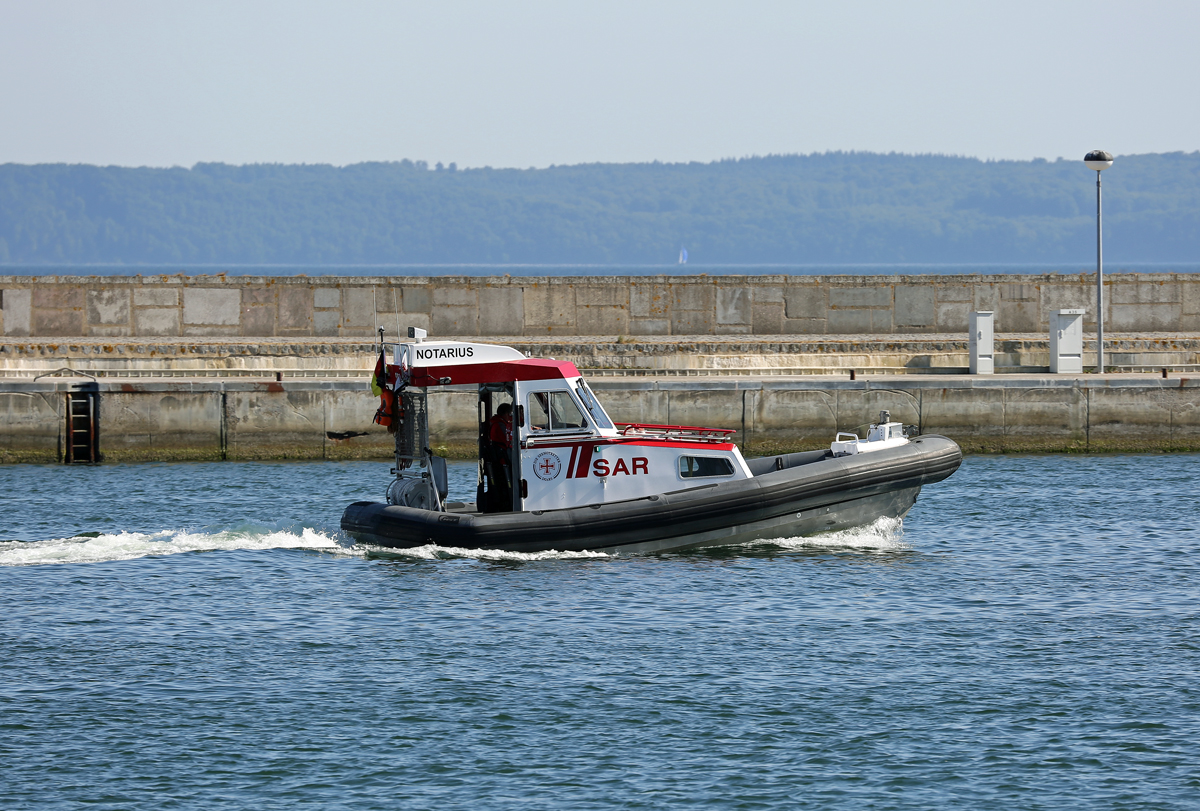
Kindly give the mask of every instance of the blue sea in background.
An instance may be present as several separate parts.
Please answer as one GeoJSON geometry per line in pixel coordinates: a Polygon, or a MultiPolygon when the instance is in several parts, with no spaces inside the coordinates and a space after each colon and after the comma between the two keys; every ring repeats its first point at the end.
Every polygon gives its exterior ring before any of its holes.
{"type": "MultiPolygon", "coordinates": [[[[352,500],[382,497],[388,463],[239,463],[0,467],[0,809],[947,809],[1196,809],[1200,795],[1200,455],[969,456],[953,478],[925,489],[909,517],[855,531],[661,556],[470,553],[431,545],[402,556],[354,546],[337,530],[341,511],[352,500]]],[[[453,496],[473,493],[474,466],[453,464],[453,496]]]]}
{"type": "MultiPolygon", "coordinates": [[[[509,276],[519,277],[693,275],[785,275],[808,276],[843,275],[909,275],[1095,273],[1094,260],[1077,263],[1008,264],[816,264],[738,265],[669,264],[659,265],[548,265],[492,264],[400,265],[180,265],[0,265],[0,275],[28,276],[79,275],[119,276],[182,275],[191,276],[223,273],[230,276],[395,276],[406,277],[451,276],[509,276]]],[[[1113,263],[1105,265],[1105,273],[1200,273],[1200,263],[1113,263]]]]}

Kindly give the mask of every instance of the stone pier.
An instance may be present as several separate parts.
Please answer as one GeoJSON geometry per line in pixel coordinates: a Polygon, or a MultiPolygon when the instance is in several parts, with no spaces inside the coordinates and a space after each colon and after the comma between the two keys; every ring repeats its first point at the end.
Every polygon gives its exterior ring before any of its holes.
{"type": "MultiPolygon", "coordinates": [[[[947,434],[969,451],[1200,451],[1200,275],[1116,273],[1106,277],[1106,353],[1117,374],[1049,375],[1049,314],[1064,307],[1085,309],[1085,334],[1092,335],[1095,293],[1091,274],[996,276],[697,276],[522,278],[129,276],[123,277],[0,277],[0,462],[54,462],[63,459],[67,396],[78,383],[94,381],[99,403],[100,451],[105,460],[387,458],[392,439],[371,422],[377,403],[365,386],[375,361],[378,326],[393,340],[409,326],[428,329],[430,337],[504,343],[531,355],[573,361],[594,383],[616,420],[731,428],[748,454],[821,447],[839,430],[860,431],[883,408],[924,431],[947,434]],[[995,376],[968,376],[967,316],[973,309],[996,312],[995,376]]],[[[433,443],[451,456],[474,453],[474,392],[451,389],[432,393],[433,443]]],[[[1094,364],[1095,343],[1085,343],[1084,366],[1094,364]]]]}
{"type": "MultiPolygon", "coordinates": [[[[1012,374],[989,376],[865,375],[861,376],[731,377],[607,377],[594,380],[594,387],[615,421],[728,427],[749,456],[827,446],[837,431],[862,431],[882,408],[924,432],[948,435],[970,452],[1067,452],[1200,450],[1200,378],[1119,374],[1066,376],[1012,374]]],[[[99,442],[104,461],[256,459],[386,459],[391,452],[392,438],[371,421],[377,405],[363,377],[353,380],[152,379],[99,381],[99,442]]],[[[49,378],[0,381],[0,462],[54,463],[64,456],[67,394],[86,378],[49,378]]],[[[475,455],[475,390],[451,386],[430,393],[431,445],[450,457],[475,455]]]]}
{"type": "MultiPolygon", "coordinates": [[[[994,311],[996,333],[1046,335],[1051,311],[1067,308],[1086,309],[1085,331],[1095,328],[1095,278],[1090,273],[1025,275],[839,276],[423,277],[99,276],[0,276],[0,335],[15,338],[370,338],[379,326],[393,335],[411,325],[439,336],[510,336],[534,338],[581,336],[772,336],[965,334],[971,310],[994,311]]],[[[1106,276],[1105,325],[1113,333],[1200,332],[1200,275],[1111,273],[1106,276]]]]}

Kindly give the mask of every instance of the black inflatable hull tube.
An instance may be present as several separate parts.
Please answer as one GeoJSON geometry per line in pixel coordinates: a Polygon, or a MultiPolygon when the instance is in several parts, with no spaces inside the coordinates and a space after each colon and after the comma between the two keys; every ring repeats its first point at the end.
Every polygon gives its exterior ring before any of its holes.
{"type": "Polygon", "coordinates": [[[948,478],[961,464],[961,451],[953,441],[937,435],[921,436],[902,447],[837,458],[824,451],[749,460],[753,478],[619,502],[557,510],[493,514],[436,512],[373,502],[355,502],[344,511],[341,528],[361,543],[400,549],[435,544],[446,548],[491,549],[525,553],[584,551],[641,554],[817,534],[866,525],[881,517],[901,518],[910,510],[922,486],[948,478]]]}

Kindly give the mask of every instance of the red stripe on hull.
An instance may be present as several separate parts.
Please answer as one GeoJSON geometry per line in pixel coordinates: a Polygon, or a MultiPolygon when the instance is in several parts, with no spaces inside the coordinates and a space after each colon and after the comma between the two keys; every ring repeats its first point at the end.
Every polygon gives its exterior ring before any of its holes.
{"type": "Polygon", "coordinates": [[[589,443],[580,446],[578,466],[575,473],[575,478],[585,478],[588,476],[595,443],[589,443]]]}

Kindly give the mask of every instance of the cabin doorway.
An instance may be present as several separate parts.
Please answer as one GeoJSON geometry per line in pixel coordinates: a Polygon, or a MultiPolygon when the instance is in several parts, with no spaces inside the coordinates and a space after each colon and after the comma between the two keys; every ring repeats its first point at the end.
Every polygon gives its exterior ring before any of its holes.
{"type": "Polygon", "coordinates": [[[514,392],[512,384],[483,384],[479,388],[478,414],[479,418],[479,466],[477,490],[477,507],[479,511],[487,513],[512,511],[518,509],[514,488],[519,463],[515,451],[516,426],[514,392]]]}

